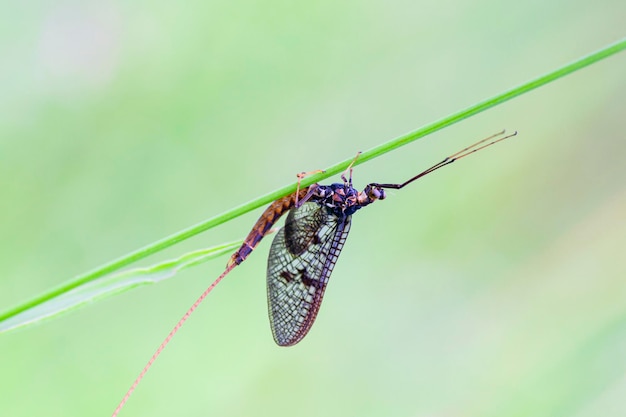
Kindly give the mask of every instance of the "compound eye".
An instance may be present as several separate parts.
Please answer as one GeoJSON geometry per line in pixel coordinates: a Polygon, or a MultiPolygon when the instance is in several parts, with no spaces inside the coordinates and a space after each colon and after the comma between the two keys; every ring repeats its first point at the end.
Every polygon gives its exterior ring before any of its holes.
{"type": "Polygon", "coordinates": [[[368,192],[370,198],[375,199],[383,199],[386,197],[385,193],[383,189],[378,187],[372,187],[368,192]]]}

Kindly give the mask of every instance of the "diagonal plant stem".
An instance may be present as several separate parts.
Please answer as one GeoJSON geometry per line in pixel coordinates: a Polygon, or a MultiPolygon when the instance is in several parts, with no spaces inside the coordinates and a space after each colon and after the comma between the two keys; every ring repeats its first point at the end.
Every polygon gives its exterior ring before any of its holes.
{"type": "MultiPolygon", "coordinates": [[[[140,248],[78,276],[71,280],[0,314],[0,321],[4,320],[81,285],[120,269],[128,265],[214,227],[274,201],[295,191],[297,183],[292,183],[204,221],[140,248]]],[[[363,163],[458,122],[565,76],[626,49],[626,37],[618,41],[590,54],[550,72],[473,105],[366,151],[360,155],[355,165],[363,163]]],[[[319,181],[342,172],[352,161],[351,157],[326,169],[325,172],[309,176],[301,181],[301,186],[305,187],[319,181]]]]}

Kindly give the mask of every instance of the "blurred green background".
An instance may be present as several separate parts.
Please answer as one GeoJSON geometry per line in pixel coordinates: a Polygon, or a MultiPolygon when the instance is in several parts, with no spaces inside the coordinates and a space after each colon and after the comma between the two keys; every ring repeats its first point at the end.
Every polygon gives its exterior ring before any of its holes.
{"type": "MultiPolygon", "coordinates": [[[[378,1],[46,2],[3,3],[0,30],[0,307],[4,309],[102,263],[293,181],[296,172],[323,168],[559,66],[625,36],[625,1],[378,1]]],[[[358,213],[314,328],[301,345],[279,349],[272,340],[266,312],[264,272],[269,239],[219,286],[172,342],[130,400],[121,416],[390,416],[491,417],[624,416],[626,388],[626,169],[625,156],[626,54],[620,54],[355,169],[355,184],[402,181],[468,144],[503,128],[520,130],[519,137],[455,164],[358,213]]],[[[108,416],[154,350],[191,303],[223,269],[226,256],[157,286],[126,293],[53,321],[0,337],[0,416],[108,416]]],[[[244,237],[258,216],[260,209],[144,261],[143,266],[198,248],[244,237]]]]}

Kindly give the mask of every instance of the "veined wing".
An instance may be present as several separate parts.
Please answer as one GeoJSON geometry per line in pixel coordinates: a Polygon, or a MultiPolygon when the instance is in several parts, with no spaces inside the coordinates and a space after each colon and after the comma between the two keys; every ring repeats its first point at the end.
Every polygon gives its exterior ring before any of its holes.
{"type": "Polygon", "coordinates": [[[268,259],[267,278],[269,313],[273,336],[278,345],[289,346],[298,343],[309,331],[315,319],[321,303],[325,288],[348,234],[351,220],[350,215],[343,219],[328,213],[325,208],[314,202],[310,202],[290,210],[284,226],[277,234],[273,241],[268,259]]]}

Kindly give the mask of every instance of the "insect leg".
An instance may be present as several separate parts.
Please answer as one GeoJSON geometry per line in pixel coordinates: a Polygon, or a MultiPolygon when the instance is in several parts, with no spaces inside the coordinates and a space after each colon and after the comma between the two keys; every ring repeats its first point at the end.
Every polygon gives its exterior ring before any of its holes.
{"type": "Polygon", "coordinates": [[[301,180],[306,177],[314,174],[326,172],[323,170],[315,170],[308,172],[302,172],[297,174],[297,186],[295,196],[295,207],[298,208],[307,201],[312,195],[314,191],[313,186],[309,187],[309,190],[301,202],[299,198],[301,180]]]}
{"type": "Polygon", "coordinates": [[[342,181],[343,180],[344,184],[346,183],[350,186],[352,186],[352,178],[353,166],[362,152],[360,150],[348,167],[341,176],[342,181]],[[346,179],[346,173],[349,173],[349,180],[346,179]]]}

